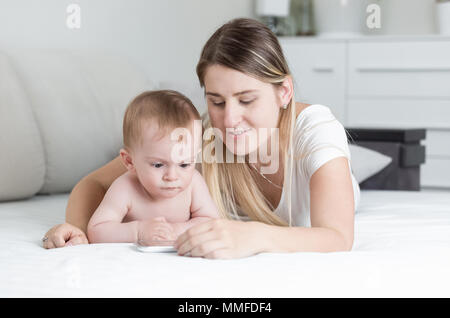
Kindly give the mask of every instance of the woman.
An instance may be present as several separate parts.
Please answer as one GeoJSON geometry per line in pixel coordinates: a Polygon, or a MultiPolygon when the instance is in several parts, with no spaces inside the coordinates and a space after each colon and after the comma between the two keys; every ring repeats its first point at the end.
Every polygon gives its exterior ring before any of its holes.
{"type": "MultiPolygon", "coordinates": [[[[302,104],[294,102],[293,80],[276,36],[262,24],[252,19],[236,19],[220,27],[205,44],[197,68],[197,73],[207,101],[208,113],[204,120],[205,128],[214,127],[218,133],[204,143],[204,150],[216,141],[223,147],[222,157],[231,153],[234,159],[241,158],[232,163],[208,160],[202,160],[202,172],[213,198],[224,218],[195,225],[179,236],[174,245],[179,254],[210,258],[239,258],[263,252],[289,252],[312,251],[322,252],[351,250],[353,244],[354,226],[354,213],[359,201],[359,186],[351,172],[347,140],[345,130],[326,106],[302,104]],[[273,140],[278,141],[279,151],[273,151],[272,162],[278,169],[264,173],[263,169],[268,168],[268,163],[257,157],[256,161],[249,160],[252,154],[274,146],[273,140]],[[278,134],[262,134],[263,129],[278,128],[278,134]]],[[[50,248],[83,243],[87,243],[85,232],[89,220],[111,183],[126,170],[117,158],[82,179],[75,187],[70,196],[66,212],[66,223],[54,227],[46,235],[47,239],[43,247],[50,248]]]]}

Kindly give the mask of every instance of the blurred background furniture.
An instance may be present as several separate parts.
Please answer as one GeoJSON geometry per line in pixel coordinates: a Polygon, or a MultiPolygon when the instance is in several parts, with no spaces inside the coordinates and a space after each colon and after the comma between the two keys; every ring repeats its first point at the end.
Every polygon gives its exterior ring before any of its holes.
{"type": "Polygon", "coordinates": [[[284,35],[288,34],[286,28],[286,26],[283,22],[285,21],[281,18],[288,16],[291,2],[291,0],[256,0],[255,7],[256,5],[256,14],[261,17],[274,34],[279,35],[284,35]]]}
{"type": "Polygon", "coordinates": [[[44,194],[70,192],[75,184],[84,176],[116,157],[122,145],[122,124],[124,111],[131,99],[142,91],[156,87],[151,80],[125,58],[97,50],[31,49],[12,49],[0,51],[0,145],[2,152],[0,159],[0,201],[28,198],[38,193],[44,194]]]}
{"type": "Polygon", "coordinates": [[[427,139],[422,141],[426,146],[426,161],[422,168],[421,187],[450,187],[450,37],[426,35],[428,36],[371,36],[349,39],[329,39],[312,37],[281,37],[280,40],[296,84],[296,99],[309,103],[317,103],[329,106],[338,119],[347,127],[362,128],[376,128],[427,129],[427,139]]]}
{"type": "Polygon", "coordinates": [[[361,190],[370,189],[399,190],[412,190],[419,191],[421,188],[421,166],[425,161],[425,146],[421,145],[420,141],[426,138],[426,129],[392,129],[346,128],[349,135],[349,142],[371,149],[388,156],[392,159],[391,163],[381,171],[360,183],[361,190]]]}

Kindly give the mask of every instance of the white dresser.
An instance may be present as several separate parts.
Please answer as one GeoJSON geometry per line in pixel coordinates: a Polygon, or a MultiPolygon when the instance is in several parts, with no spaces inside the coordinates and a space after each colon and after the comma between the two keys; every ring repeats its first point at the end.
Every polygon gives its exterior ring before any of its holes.
{"type": "Polygon", "coordinates": [[[427,128],[426,147],[426,162],[422,167],[421,186],[426,187],[450,187],[450,37],[436,36],[368,36],[354,39],[338,39],[282,37],[280,41],[294,77],[296,88],[296,100],[311,103],[317,103],[329,106],[340,121],[347,127],[403,128],[427,128]]]}

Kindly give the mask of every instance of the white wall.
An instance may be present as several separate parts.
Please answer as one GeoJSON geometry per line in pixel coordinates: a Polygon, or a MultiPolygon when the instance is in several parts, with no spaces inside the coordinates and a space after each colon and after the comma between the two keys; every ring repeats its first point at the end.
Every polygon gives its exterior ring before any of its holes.
{"type": "Polygon", "coordinates": [[[0,49],[13,47],[54,48],[94,48],[111,50],[130,57],[132,61],[143,67],[152,79],[170,81],[175,79],[184,82],[198,81],[195,72],[195,67],[203,45],[207,39],[218,26],[235,17],[253,17],[253,0],[38,0],[0,0],[0,49]],[[70,30],[66,25],[67,14],[66,9],[70,3],[78,3],[81,8],[81,29],[70,30]]]}

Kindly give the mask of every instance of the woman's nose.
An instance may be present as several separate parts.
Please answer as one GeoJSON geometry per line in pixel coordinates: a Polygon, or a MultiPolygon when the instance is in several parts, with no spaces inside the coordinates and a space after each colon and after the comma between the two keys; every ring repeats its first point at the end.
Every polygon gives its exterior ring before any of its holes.
{"type": "Polygon", "coordinates": [[[234,127],[241,122],[241,112],[237,106],[230,103],[225,106],[224,115],[224,126],[228,128],[230,128],[234,127]]]}

